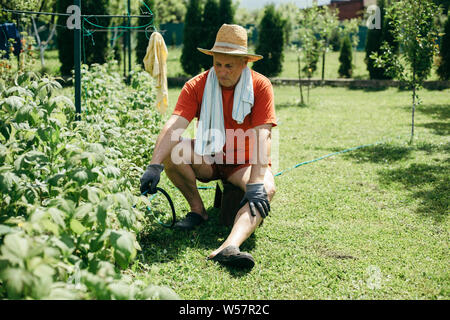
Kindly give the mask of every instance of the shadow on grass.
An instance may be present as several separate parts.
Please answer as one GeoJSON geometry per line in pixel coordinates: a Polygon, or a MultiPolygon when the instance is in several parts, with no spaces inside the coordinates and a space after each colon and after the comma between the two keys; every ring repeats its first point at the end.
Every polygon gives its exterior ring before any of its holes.
{"type": "Polygon", "coordinates": [[[430,122],[432,123],[421,124],[417,124],[417,127],[422,127],[433,130],[434,131],[433,133],[437,135],[446,136],[450,135],[450,123],[442,122],[430,122]]]}
{"type": "MultiPolygon", "coordinates": [[[[143,257],[141,262],[150,265],[156,263],[166,263],[178,259],[189,248],[196,248],[205,249],[211,252],[218,248],[223,242],[231,230],[231,227],[227,227],[220,224],[219,219],[219,210],[212,207],[207,210],[209,217],[208,221],[192,231],[181,231],[162,227],[155,222],[150,223],[147,228],[139,234],[138,240],[141,246],[143,257]]],[[[241,251],[251,251],[255,246],[255,241],[256,237],[253,233],[241,246],[241,251]]],[[[230,267],[226,267],[232,276],[240,277],[246,274],[250,270],[243,270],[230,267]]]]}
{"type": "MultiPolygon", "coordinates": [[[[382,184],[389,185],[393,183],[401,183],[411,194],[413,198],[422,200],[416,212],[426,216],[431,217],[437,222],[443,222],[449,212],[450,202],[450,158],[445,160],[437,160],[436,164],[414,163],[405,168],[403,167],[392,169],[383,169],[378,172],[382,184]]],[[[429,155],[436,153],[450,153],[450,143],[444,144],[434,144],[426,142],[421,142],[411,146],[399,146],[388,144],[383,144],[356,150],[343,156],[348,159],[353,159],[359,162],[369,162],[379,164],[396,162],[409,159],[414,151],[421,151],[425,152],[429,155]]]]}
{"type": "Polygon", "coordinates": [[[379,92],[388,90],[389,88],[388,86],[370,87],[364,87],[353,85],[351,85],[347,88],[350,90],[368,92],[379,92]]]}
{"type": "Polygon", "coordinates": [[[276,108],[281,108],[294,107],[305,108],[309,107],[308,104],[304,103],[303,104],[298,101],[290,101],[292,102],[288,102],[278,103],[276,104],[276,108]]]}
{"type": "Polygon", "coordinates": [[[395,182],[403,184],[406,188],[412,192],[412,197],[422,199],[421,203],[417,211],[425,216],[430,216],[434,218],[436,222],[443,222],[448,214],[450,205],[450,161],[446,160],[438,164],[432,165],[420,163],[422,164],[413,163],[408,168],[400,168],[389,170],[384,170],[380,171],[380,179],[382,183],[389,184],[395,182]]]}
{"type": "MultiPolygon", "coordinates": [[[[438,121],[423,123],[416,123],[416,127],[423,127],[432,130],[434,134],[442,136],[450,135],[450,125],[449,121],[450,117],[450,104],[429,104],[425,105],[420,105],[416,107],[416,112],[426,115],[438,121]]],[[[409,111],[411,110],[411,105],[403,108],[409,111]]]]}
{"type": "Polygon", "coordinates": [[[430,116],[436,119],[439,119],[444,121],[450,119],[450,104],[432,104],[430,105],[420,105],[416,108],[417,112],[419,112],[430,116]]]}
{"type": "MultiPolygon", "coordinates": [[[[411,148],[403,146],[399,146],[388,144],[381,144],[373,146],[364,148],[345,154],[344,157],[348,159],[350,158],[362,162],[382,163],[389,162],[395,162],[409,158],[412,150],[411,148]]],[[[340,151],[339,149],[334,152],[340,151]]]]}

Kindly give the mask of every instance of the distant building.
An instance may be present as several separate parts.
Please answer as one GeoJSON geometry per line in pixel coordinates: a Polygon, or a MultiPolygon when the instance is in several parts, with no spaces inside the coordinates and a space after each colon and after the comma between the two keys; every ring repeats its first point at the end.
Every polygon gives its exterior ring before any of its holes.
{"type": "Polygon", "coordinates": [[[331,0],[329,6],[332,8],[339,8],[339,20],[344,20],[356,18],[363,17],[365,8],[369,7],[368,6],[376,4],[376,0],[331,0]]]}

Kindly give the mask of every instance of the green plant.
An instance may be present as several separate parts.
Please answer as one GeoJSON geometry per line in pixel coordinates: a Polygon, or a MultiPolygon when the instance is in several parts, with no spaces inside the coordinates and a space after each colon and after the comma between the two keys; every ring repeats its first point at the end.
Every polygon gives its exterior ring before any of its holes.
{"type": "Polygon", "coordinates": [[[438,26],[435,21],[439,14],[437,6],[430,0],[401,0],[393,4],[388,10],[387,15],[391,20],[395,41],[399,43],[404,53],[401,57],[394,54],[391,47],[385,42],[382,46],[382,54],[375,53],[370,57],[374,59],[378,67],[385,68],[388,73],[393,77],[403,81],[412,89],[412,116],[411,137],[410,142],[413,143],[414,133],[414,117],[417,97],[417,92],[430,74],[432,67],[434,54],[437,53],[436,41],[438,36],[438,26]]]}
{"type": "Polygon", "coordinates": [[[0,297],[19,299],[134,299],[153,298],[159,290],[125,276],[120,270],[128,267],[140,249],[135,235],[141,230],[144,217],[141,208],[148,200],[137,196],[136,182],[152,151],[153,143],[161,125],[161,117],[154,107],[154,93],[149,76],[140,70],[132,73],[130,90],[124,85],[110,65],[83,65],[82,70],[85,90],[82,120],[76,123],[73,102],[66,97],[54,93],[62,87],[52,78],[41,78],[30,72],[17,75],[12,86],[4,81],[0,81],[0,156],[1,160],[0,175],[0,297]]]}
{"type": "Polygon", "coordinates": [[[439,60],[439,64],[437,72],[442,80],[450,80],[450,17],[447,17],[447,20],[445,24],[444,30],[444,34],[441,40],[440,53],[439,60]]]}
{"type": "MultiPolygon", "coordinates": [[[[202,35],[203,35],[201,43],[199,47],[208,49],[212,48],[215,42],[216,35],[218,31],[221,26],[220,21],[220,17],[219,6],[217,0],[208,0],[205,4],[203,13],[202,22],[202,35]]],[[[212,65],[212,59],[205,58],[201,60],[202,69],[208,70],[212,65]]]]}
{"type": "MultiPolygon", "coordinates": [[[[74,31],[65,27],[67,23],[67,16],[58,16],[57,24],[65,28],[58,28],[57,37],[57,44],[59,55],[59,59],[61,63],[60,71],[62,76],[70,76],[72,70],[74,66],[74,31]]],[[[65,12],[70,5],[74,5],[72,0],[62,0],[57,2],[57,12],[65,12]]]]}
{"type": "Polygon", "coordinates": [[[389,3],[390,2],[386,3],[386,0],[380,0],[377,2],[380,12],[380,29],[376,29],[376,28],[368,30],[365,52],[366,52],[365,61],[371,79],[392,79],[392,76],[388,74],[384,68],[377,67],[374,60],[370,57],[374,52],[381,53],[381,45],[385,42],[391,47],[391,51],[395,54],[399,53],[398,52],[398,45],[395,41],[392,31],[393,31],[393,25],[390,18],[386,16],[386,8],[389,3]]]}
{"type": "Polygon", "coordinates": [[[264,15],[259,26],[258,37],[258,42],[255,50],[257,54],[261,54],[264,58],[254,63],[252,68],[256,71],[259,72],[268,77],[272,77],[278,75],[282,70],[282,64],[284,57],[283,53],[284,35],[284,20],[282,20],[280,13],[276,11],[274,5],[267,5],[264,11],[264,15]]]}
{"type": "Polygon", "coordinates": [[[341,52],[339,57],[340,65],[338,72],[340,77],[349,78],[351,79],[353,66],[352,65],[352,50],[351,41],[349,36],[348,36],[343,39],[343,42],[341,48],[341,52]]]}
{"type": "MultiPolygon", "coordinates": [[[[93,17],[95,18],[84,17],[81,22],[83,30],[82,39],[82,59],[83,63],[90,65],[94,63],[102,64],[106,62],[108,47],[108,32],[100,32],[107,30],[111,22],[110,18],[93,17]]],[[[82,2],[82,13],[85,15],[109,15],[109,0],[86,0],[82,2]]]]}
{"type": "Polygon", "coordinates": [[[201,60],[205,59],[204,55],[197,50],[197,48],[202,41],[201,27],[202,19],[201,9],[199,0],[189,0],[185,19],[183,43],[183,46],[181,58],[181,62],[184,72],[190,75],[195,75],[201,71],[202,64],[201,60]]]}
{"type": "Polygon", "coordinates": [[[234,22],[234,14],[235,10],[233,6],[233,1],[231,0],[219,0],[219,18],[218,23],[220,27],[223,24],[233,24],[234,22]]]}

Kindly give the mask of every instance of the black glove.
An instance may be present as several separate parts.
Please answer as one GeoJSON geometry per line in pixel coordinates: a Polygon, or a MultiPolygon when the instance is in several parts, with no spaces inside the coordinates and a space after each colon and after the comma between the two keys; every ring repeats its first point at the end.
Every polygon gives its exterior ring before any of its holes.
{"type": "Polygon", "coordinates": [[[148,165],[146,170],[142,177],[140,179],[140,184],[141,182],[140,188],[141,194],[143,194],[147,191],[151,194],[153,194],[157,192],[156,187],[160,180],[160,177],[161,173],[164,169],[164,165],[156,164],[151,164],[149,165],[148,165]]]}
{"type": "Polygon", "coordinates": [[[263,183],[258,183],[254,184],[246,184],[246,191],[244,196],[240,203],[240,208],[248,202],[249,202],[250,209],[252,216],[256,216],[256,208],[264,219],[268,215],[270,210],[270,206],[265,188],[263,183]]]}

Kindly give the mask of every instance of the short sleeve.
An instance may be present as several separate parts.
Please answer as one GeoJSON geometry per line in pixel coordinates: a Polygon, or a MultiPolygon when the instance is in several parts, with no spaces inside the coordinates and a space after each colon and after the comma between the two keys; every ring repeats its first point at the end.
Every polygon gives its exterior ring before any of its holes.
{"type": "Polygon", "coordinates": [[[188,81],[183,87],[179,96],[174,110],[172,114],[182,116],[190,122],[196,116],[199,106],[196,97],[195,90],[188,81]]]}
{"type": "Polygon", "coordinates": [[[265,81],[259,81],[254,87],[254,104],[252,112],[251,124],[253,128],[254,127],[265,124],[272,124],[272,128],[277,125],[276,118],[274,102],[274,94],[272,85],[268,79],[265,81]]]}

